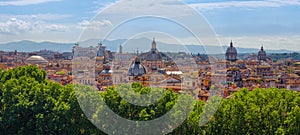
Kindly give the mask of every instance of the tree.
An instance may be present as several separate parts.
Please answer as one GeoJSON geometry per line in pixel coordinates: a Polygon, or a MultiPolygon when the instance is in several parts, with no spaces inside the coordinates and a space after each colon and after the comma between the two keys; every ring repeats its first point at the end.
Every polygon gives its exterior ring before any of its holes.
{"type": "Polygon", "coordinates": [[[103,133],[93,126],[85,116],[78,105],[76,96],[72,85],[62,86],[60,84],[49,81],[45,79],[45,72],[33,66],[22,67],[2,72],[0,80],[1,86],[1,100],[0,117],[1,125],[0,134],[76,134],[91,132],[91,133],[103,133]]]}
{"type": "Polygon", "coordinates": [[[266,89],[256,89],[252,91],[245,89],[241,89],[228,99],[221,99],[217,97],[211,97],[209,102],[196,101],[192,96],[176,93],[169,89],[165,90],[157,88],[144,87],[138,83],[134,83],[130,85],[120,85],[117,87],[109,87],[105,92],[97,92],[92,86],[76,85],[68,85],[64,86],[46,79],[46,73],[34,66],[29,66],[4,71],[0,71],[0,134],[106,134],[98,129],[100,125],[103,128],[114,127],[109,130],[120,134],[135,130],[138,128],[150,126],[146,124],[142,125],[140,121],[149,121],[157,119],[174,110],[167,119],[155,128],[148,131],[138,131],[145,134],[149,134],[160,131],[169,132],[169,128],[178,127],[173,131],[168,134],[300,134],[300,93],[283,89],[272,88],[266,89]],[[109,117],[109,112],[105,108],[105,106],[120,117],[137,122],[132,125],[121,125],[116,117],[109,117]],[[146,104],[142,106],[134,104],[137,100],[146,104]],[[188,113],[188,117],[181,124],[181,119],[188,113]],[[190,112],[182,110],[190,110],[189,105],[194,107],[190,112]],[[221,104],[213,104],[221,100],[221,104]],[[200,127],[199,124],[205,124],[200,127]],[[214,113],[216,108],[219,109],[214,113]],[[124,96],[121,92],[125,92],[124,96]],[[175,126],[171,124],[175,122],[175,126]],[[94,123],[98,128],[93,125],[94,123]]]}

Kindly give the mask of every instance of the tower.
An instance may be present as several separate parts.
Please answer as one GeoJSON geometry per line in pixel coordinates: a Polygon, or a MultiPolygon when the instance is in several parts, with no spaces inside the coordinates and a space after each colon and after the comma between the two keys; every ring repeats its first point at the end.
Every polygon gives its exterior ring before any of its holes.
{"type": "Polygon", "coordinates": [[[123,52],[123,48],[121,44],[119,47],[119,53],[122,54],[123,52]]]}
{"type": "Polygon", "coordinates": [[[152,45],[152,49],[150,50],[154,51],[157,50],[156,47],[155,37],[154,39],[153,37],[152,45]]]}

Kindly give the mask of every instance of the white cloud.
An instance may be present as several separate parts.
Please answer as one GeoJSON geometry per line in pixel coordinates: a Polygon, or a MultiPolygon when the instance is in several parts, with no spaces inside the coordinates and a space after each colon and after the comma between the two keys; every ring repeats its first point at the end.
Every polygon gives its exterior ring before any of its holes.
{"type": "Polygon", "coordinates": [[[23,32],[28,31],[30,30],[32,26],[31,25],[29,22],[26,22],[22,20],[19,20],[15,18],[11,18],[9,21],[5,22],[1,22],[0,25],[0,31],[1,33],[16,34],[23,32]]]}
{"type": "Polygon", "coordinates": [[[0,14],[0,33],[5,34],[11,34],[18,35],[23,33],[34,32],[40,32],[38,33],[45,32],[53,31],[60,32],[64,32],[69,30],[72,25],[73,24],[65,24],[49,23],[55,20],[60,20],[68,18],[72,17],[70,16],[72,15],[62,14],[63,15],[57,14],[42,14],[22,15],[18,15],[0,14]]]}
{"type": "MultiPolygon", "coordinates": [[[[96,38],[109,36],[108,38],[116,39],[123,38],[137,34],[141,32],[145,32],[153,30],[156,31],[158,27],[163,32],[165,32],[174,36],[185,37],[191,35],[204,36],[210,36],[214,34],[209,26],[203,17],[194,9],[182,2],[175,0],[149,0],[145,1],[139,0],[121,0],[107,6],[99,10],[97,15],[93,19],[97,21],[105,19],[112,21],[113,27],[104,28],[100,31],[86,31],[82,34],[82,38],[86,39],[91,37],[96,38]],[[181,29],[187,28],[186,31],[191,31],[183,34],[174,30],[171,26],[166,26],[167,22],[181,29]],[[130,29],[121,31],[122,32],[115,32],[119,34],[111,34],[111,32],[117,29],[122,30],[123,26],[128,27],[133,27],[130,29]],[[161,20],[158,22],[165,22],[158,26],[155,22],[152,22],[156,20],[161,20]],[[136,27],[135,23],[138,23],[140,27],[136,27]],[[145,19],[146,21],[142,20],[145,19]],[[149,19],[149,21],[146,20],[149,19]]],[[[211,41],[215,43],[215,40],[211,41]]]]}
{"type": "Polygon", "coordinates": [[[38,14],[24,15],[20,15],[4,14],[0,14],[0,22],[3,21],[9,20],[9,19],[13,18],[17,18],[22,20],[31,21],[37,21],[35,20],[44,21],[49,21],[58,20],[67,19],[72,17],[72,15],[66,14],[51,14],[47,13],[49,14],[38,14]]]}
{"type": "Polygon", "coordinates": [[[56,24],[51,24],[46,22],[40,21],[32,21],[24,20],[13,17],[8,20],[9,21],[4,22],[0,22],[0,33],[16,35],[27,33],[36,33],[47,32],[51,31],[64,32],[68,30],[69,28],[69,26],[68,25],[56,24]]]}
{"type": "Polygon", "coordinates": [[[46,31],[54,31],[61,32],[65,32],[69,30],[69,27],[65,25],[57,24],[49,24],[51,25],[46,25],[45,28],[46,31]]]}
{"type": "Polygon", "coordinates": [[[272,7],[279,7],[283,6],[294,5],[298,6],[300,5],[300,1],[298,0],[270,0],[260,1],[254,0],[256,1],[236,1],[218,2],[200,3],[189,4],[189,6],[193,7],[197,9],[204,10],[209,10],[227,8],[255,8],[272,7]]]}
{"type": "Polygon", "coordinates": [[[12,1],[2,1],[0,2],[0,6],[6,6],[10,5],[19,6],[29,5],[38,4],[50,2],[62,1],[60,0],[14,0],[12,1]]]}
{"type": "Polygon", "coordinates": [[[103,20],[97,21],[99,20],[91,21],[84,20],[80,22],[79,23],[79,27],[85,29],[89,29],[98,30],[102,28],[103,27],[112,26],[112,25],[111,21],[105,19],[103,20]]]}

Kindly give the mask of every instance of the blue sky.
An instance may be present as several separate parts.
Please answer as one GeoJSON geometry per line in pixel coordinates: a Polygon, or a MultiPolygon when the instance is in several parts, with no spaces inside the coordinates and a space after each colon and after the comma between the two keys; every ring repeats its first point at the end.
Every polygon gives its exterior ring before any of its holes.
{"type": "MultiPolygon", "coordinates": [[[[108,32],[117,26],[119,18],[125,18],[132,15],[148,13],[147,14],[159,15],[160,11],[171,18],[178,18],[192,22],[195,16],[191,15],[183,8],[179,8],[177,4],[172,4],[174,0],[149,0],[140,2],[141,0],[122,1],[104,0],[5,0],[0,1],[0,43],[24,40],[62,42],[75,42],[78,40],[84,40],[90,38],[104,38],[106,34],[102,32],[108,32]],[[143,9],[143,6],[155,7],[143,9]],[[141,10],[145,10],[145,12],[141,13],[141,10]],[[114,10],[109,9],[113,6],[114,10]],[[128,4],[120,4],[123,2],[128,4]],[[179,10],[171,10],[177,8],[179,10]]],[[[300,0],[253,0],[249,1],[243,0],[238,1],[218,0],[182,0],[186,5],[194,9],[202,15],[215,32],[221,44],[228,44],[232,39],[238,47],[251,47],[258,48],[262,45],[269,49],[288,49],[300,51],[300,0]]],[[[149,31],[153,30],[142,26],[147,25],[156,26],[154,31],[166,31],[172,34],[177,38],[182,38],[183,44],[197,44],[189,34],[184,34],[183,30],[177,29],[171,25],[162,21],[145,19],[144,21],[132,21],[133,23],[124,25],[128,26],[119,30],[112,39],[131,37],[144,31],[149,31]]],[[[159,41],[168,42],[167,37],[161,39],[157,37],[159,41]]],[[[198,29],[194,22],[190,24],[194,24],[190,29],[198,29]]]]}

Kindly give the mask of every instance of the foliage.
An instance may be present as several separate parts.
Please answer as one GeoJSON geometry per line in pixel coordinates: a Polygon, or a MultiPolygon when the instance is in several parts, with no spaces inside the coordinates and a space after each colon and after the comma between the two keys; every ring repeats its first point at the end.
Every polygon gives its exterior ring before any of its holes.
{"type": "Polygon", "coordinates": [[[0,117],[0,134],[77,134],[84,133],[83,129],[91,133],[99,132],[87,119],[81,110],[77,102],[76,96],[72,85],[61,86],[60,84],[49,81],[45,79],[45,71],[40,70],[36,67],[30,66],[28,67],[22,67],[10,70],[4,71],[0,73],[1,92],[0,117]]]}
{"type": "Polygon", "coordinates": [[[210,134],[300,134],[299,113],[300,97],[299,93],[293,91],[285,90],[281,90],[274,88],[267,89],[257,89],[251,92],[246,89],[242,89],[238,92],[234,94],[234,97],[223,101],[220,105],[219,109],[215,115],[211,120],[206,127],[206,132],[210,134]]]}
{"type": "MultiPolygon", "coordinates": [[[[105,134],[91,123],[98,124],[100,116],[107,116],[107,112],[103,108],[107,105],[113,112],[126,119],[136,121],[150,121],[161,117],[176,107],[187,110],[189,105],[194,105],[194,108],[190,111],[187,119],[169,134],[300,134],[300,94],[296,92],[287,90],[273,88],[265,89],[257,89],[249,92],[247,89],[242,89],[235,93],[231,98],[222,100],[218,106],[211,103],[221,100],[218,98],[211,98],[209,102],[196,101],[189,96],[180,105],[175,104],[180,101],[181,94],[176,93],[171,90],[160,91],[160,89],[156,89],[145,87],[138,83],[134,83],[130,86],[126,85],[121,85],[116,88],[110,87],[104,92],[96,92],[93,87],[78,85],[68,85],[64,86],[46,79],[46,72],[41,70],[34,66],[28,66],[5,71],[0,71],[0,134],[105,134]],[[161,94],[160,98],[155,103],[144,106],[136,105],[125,99],[134,99],[138,97],[144,101],[148,99],[152,99],[161,94]],[[199,122],[206,118],[210,121],[200,127],[199,122]],[[144,98],[145,94],[150,94],[150,97],[144,98]],[[215,113],[212,114],[214,108],[218,108],[215,113]],[[99,102],[101,98],[106,104],[99,102]],[[120,94],[125,91],[125,95],[120,94]]],[[[167,119],[166,124],[170,121],[176,121],[181,117],[184,112],[180,111],[176,111],[171,115],[171,119],[167,119]]],[[[101,119],[100,122],[105,122],[104,127],[113,125],[118,126],[113,120],[109,123],[101,119]]],[[[159,128],[144,132],[151,135],[151,131],[161,129],[159,128]]]]}
{"type": "Polygon", "coordinates": [[[55,73],[58,75],[66,75],[68,73],[65,71],[60,71],[55,73]]]}

